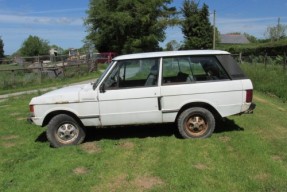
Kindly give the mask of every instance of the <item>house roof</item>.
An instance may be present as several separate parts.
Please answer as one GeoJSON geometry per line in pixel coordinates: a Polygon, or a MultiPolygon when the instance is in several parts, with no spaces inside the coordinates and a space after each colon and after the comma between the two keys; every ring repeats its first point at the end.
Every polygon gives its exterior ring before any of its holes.
{"type": "Polygon", "coordinates": [[[220,43],[225,44],[246,44],[250,43],[248,39],[247,39],[245,35],[237,34],[222,34],[221,37],[220,43]]]}

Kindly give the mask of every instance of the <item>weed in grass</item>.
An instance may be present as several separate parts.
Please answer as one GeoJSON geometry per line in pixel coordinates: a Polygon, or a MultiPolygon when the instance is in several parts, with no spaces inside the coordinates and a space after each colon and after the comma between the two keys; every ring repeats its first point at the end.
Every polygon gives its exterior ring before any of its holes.
{"type": "Polygon", "coordinates": [[[126,142],[121,142],[118,144],[121,148],[125,149],[130,150],[134,148],[134,143],[129,141],[124,141],[126,142]]]}

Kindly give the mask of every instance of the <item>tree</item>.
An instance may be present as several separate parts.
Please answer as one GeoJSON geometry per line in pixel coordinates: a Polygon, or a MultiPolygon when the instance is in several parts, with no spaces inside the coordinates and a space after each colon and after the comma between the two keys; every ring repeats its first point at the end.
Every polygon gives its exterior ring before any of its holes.
{"type": "Polygon", "coordinates": [[[166,44],[166,46],[165,50],[168,51],[175,51],[180,49],[181,45],[175,40],[172,40],[166,44]]]}
{"type": "Polygon", "coordinates": [[[201,9],[199,7],[199,3],[197,3],[193,0],[185,0],[183,4],[183,6],[181,10],[184,18],[182,23],[181,26],[182,31],[184,35],[184,42],[183,49],[205,49],[212,48],[213,36],[213,28],[210,23],[209,18],[209,10],[207,5],[205,4],[204,3],[201,9]]]}
{"type": "Polygon", "coordinates": [[[279,17],[277,26],[271,26],[267,27],[265,34],[266,37],[272,41],[275,41],[285,38],[286,36],[287,25],[283,25],[280,23],[280,19],[279,17]]]}
{"type": "Polygon", "coordinates": [[[23,56],[30,56],[45,55],[49,55],[50,45],[49,47],[48,41],[42,39],[36,36],[32,36],[30,35],[23,43],[20,49],[20,54],[23,56]]]}
{"type": "Polygon", "coordinates": [[[159,48],[159,42],[162,42],[165,38],[165,29],[168,23],[168,19],[170,15],[175,14],[175,8],[169,8],[168,5],[173,0],[151,0],[147,1],[139,0],[91,0],[88,12],[87,10],[88,17],[86,21],[86,25],[88,29],[88,34],[87,39],[95,44],[96,49],[100,52],[112,51],[120,53],[127,53],[151,51],[158,50],[159,48]]]}
{"type": "Polygon", "coordinates": [[[257,43],[258,41],[258,39],[254,36],[247,33],[242,34],[249,40],[249,42],[253,43],[257,43]]]}
{"type": "Polygon", "coordinates": [[[0,65],[2,63],[2,59],[3,59],[5,55],[4,54],[4,44],[2,39],[0,35],[0,65]]]}

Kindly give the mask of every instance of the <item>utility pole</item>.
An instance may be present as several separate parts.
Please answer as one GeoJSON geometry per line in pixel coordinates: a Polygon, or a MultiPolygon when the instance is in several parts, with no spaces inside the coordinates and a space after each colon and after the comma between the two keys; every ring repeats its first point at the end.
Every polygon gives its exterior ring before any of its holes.
{"type": "Polygon", "coordinates": [[[278,41],[280,38],[280,34],[281,36],[280,31],[280,17],[278,18],[277,31],[276,37],[277,35],[276,39],[277,38],[278,41]]]}
{"type": "Polygon", "coordinates": [[[215,50],[216,38],[216,22],[215,24],[216,20],[216,12],[214,9],[213,16],[213,50],[215,50]]]}

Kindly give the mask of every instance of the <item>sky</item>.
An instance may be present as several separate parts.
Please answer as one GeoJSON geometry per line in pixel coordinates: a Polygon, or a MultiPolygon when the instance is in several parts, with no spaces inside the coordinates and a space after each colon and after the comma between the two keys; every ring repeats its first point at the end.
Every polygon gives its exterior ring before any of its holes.
{"type": "MultiPolygon", "coordinates": [[[[52,45],[54,44],[65,49],[72,48],[78,48],[82,47],[84,38],[87,34],[84,24],[84,20],[87,16],[86,11],[88,8],[89,0],[0,0],[0,35],[4,43],[4,50],[6,55],[10,55],[19,49],[24,41],[30,35],[35,35],[47,41],[52,45]]],[[[200,0],[196,0],[200,2],[200,7],[204,2],[209,6],[211,23],[213,20],[213,11],[216,10],[216,25],[222,34],[233,32],[245,32],[260,38],[265,38],[264,34],[268,26],[276,26],[279,16],[281,24],[287,25],[287,0],[200,0]]],[[[171,27],[166,30],[166,40],[159,45],[164,47],[166,43],[172,40],[183,41],[183,36],[179,27],[171,27]]],[[[184,0],[174,0],[171,6],[176,6],[179,10],[184,0]]]]}

